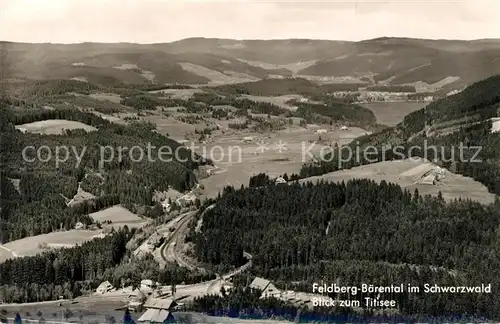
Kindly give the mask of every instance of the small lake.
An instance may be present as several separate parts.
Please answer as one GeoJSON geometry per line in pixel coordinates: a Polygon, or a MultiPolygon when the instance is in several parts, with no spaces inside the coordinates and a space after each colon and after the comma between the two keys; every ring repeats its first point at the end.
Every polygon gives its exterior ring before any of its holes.
{"type": "Polygon", "coordinates": [[[396,125],[402,121],[404,117],[410,113],[418,110],[423,108],[429,104],[429,102],[373,102],[371,103],[361,103],[360,105],[369,109],[373,111],[377,119],[377,122],[388,126],[392,126],[396,125]]]}

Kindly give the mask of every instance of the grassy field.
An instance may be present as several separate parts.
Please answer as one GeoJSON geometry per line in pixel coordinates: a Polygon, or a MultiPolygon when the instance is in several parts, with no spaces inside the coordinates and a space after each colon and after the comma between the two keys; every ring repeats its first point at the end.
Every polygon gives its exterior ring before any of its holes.
{"type": "Polygon", "coordinates": [[[180,62],[179,65],[181,65],[184,70],[191,73],[201,76],[210,80],[209,85],[228,84],[234,83],[249,82],[259,80],[251,75],[246,75],[242,73],[237,73],[235,72],[226,74],[200,65],[187,62],[180,62]]]}
{"type": "Polygon", "coordinates": [[[202,129],[206,127],[206,123],[194,124],[190,124],[177,120],[173,117],[168,117],[157,114],[154,114],[143,117],[144,120],[154,123],[159,133],[164,134],[168,134],[172,138],[176,140],[183,140],[186,133],[194,133],[196,129],[202,129]]]}
{"type": "Polygon", "coordinates": [[[88,215],[95,221],[98,222],[103,223],[107,221],[111,221],[111,224],[107,225],[103,225],[103,227],[119,227],[127,225],[130,228],[134,227],[137,228],[141,227],[149,223],[148,219],[144,219],[135,214],[131,212],[127,209],[119,205],[117,205],[88,215]]]}
{"type": "Polygon", "coordinates": [[[70,129],[83,129],[88,132],[98,130],[94,127],[90,126],[83,123],[74,121],[66,120],[57,120],[46,120],[29,123],[16,126],[17,129],[25,129],[27,132],[32,133],[50,135],[48,134],[54,135],[63,134],[65,130],[70,129]]]}
{"type": "Polygon", "coordinates": [[[9,253],[9,250],[13,252],[19,257],[26,256],[32,256],[51,248],[55,248],[70,247],[91,240],[101,233],[100,231],[84,230],[69,230],[71,231],[55,232],[29,237],[7,243],[3,245],[3,248],[0,248],[0,262],[2,262],[9,258],[13,257],[13,253],[9,253]]]}
{"type": "MultiPolygon", "coordinates": [[[[115,317],[117,322],[120,322],[123,318],[124,311],[118,309],[127,305],[123,297],[119,298],[99,297],[85,297],[75,299],[75,301],[62,301],[60,307],[58,301],[52,302],[31,303],[15,305],[12,304],[0,306],[7,311],[7,317],[14,318],[17,311],[23,319],[36,319],[41,318],[36,314],[40,312],[47,323],[51,322],[66,322],[64,323],[76,322],[89,323],[95,321],[99,323],[106,323],[108,318],[115,317]],[[67,309],[71,311],[71,316],[64,318],[64,311],[67,309]]],[[[140,317],[141,313],[132,313],[133,320],[137,320],[140,317]]]]}
{"type": "Polygon", "coordinates": [[[455,174],[447,170],[445,172],[445,177],[434,185],[421,183],[421,178],[426,172],[435,167],[430,163],[420,160],[407,159],[399,161],[386,161],[367,165],[346,170],[329,173],[321,176],[312,177],[300,180],[300,182],[305,182],[310,181],[315,182],[321,179],[335,182],[346,181],[356,178],[366,178],[379,182],[383,180],[397,184],[413,193],[416,188],[421,195],[437,195],[440,190],[445,200],[452,200],[460,198],[466,198],[486,204],[493,203],[495,198],[493,194],[489,193],[486,187],[480,183],[470,178],[455,174]]]}
{"type": "Polygon", "coordinates": [[[244,62],[253,66],[260,67],[264,69],[271,70],[275,70],[284,69],[288,70],[293,73],[291,74],[296,74],[301,70],[311,66],[315,64],[317,60],[305,61],[301,61],[293,63],[283,64],[273,64],[257,61],[251,61],[240,59],[239,60],[243,62],[244,62]]]}
{"type": "Polygon", "coordinates": [[[429,103],[426,102],[375,102],[371,103],[365,103],[359,104],[362,106],[372,110],[376,117],[378,123],[390,126],[393,126],[397,124],[402,121],[405,116],[410,113],[423,108],[429,103]]]}
{"type": "Polygon", "coordinates": [[[282,131],[270,134],[242,133],[215,139],[214,142],[196,150],[200,155],[211,157],[218,169],[211,176],[200,181],[206,187],[202,197],[215,197],[225,186],[232,185],[237,188],[242,184],[247,186],[250,177],[259,173],[266,173],[272,176],[279,176],[286,172],[289,176],[293,173],[299,173],[302,164],[311,158],[308,153],[309,146],[313,146],[310,151],[314,156],[318,154],[321,149],[332,142],[336,142],[340,145],[348,143],[357,137],[366,133],[361,128],[352,128],[345,132],[337,131],[330,131],[320,135],[316,134],[314,129],[306,129],[298,127],[293,127],[282,131]],[[247,136],[253,136],[255,140],[251,143],[245,143],[241,140],[247,136]],[[265,148],[259,149],[259,138],[265,144],[265,148]],[[323,142],[314,144],[310,142],[318,140],[320,136],[323,142]],[[280,142],[283,146],[280,151],[279,147],[280,142]]]}

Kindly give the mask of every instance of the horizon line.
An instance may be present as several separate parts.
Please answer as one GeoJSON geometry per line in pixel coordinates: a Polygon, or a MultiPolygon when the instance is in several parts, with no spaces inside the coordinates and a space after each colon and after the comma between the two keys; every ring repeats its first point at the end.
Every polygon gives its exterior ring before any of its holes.
{"type": "Polygon", "coordinates": [[[123,44],[146,45],[155,45],[170,44],[190,40],[216,40],[239,41],[319,41],[332,42],[357,43],[371,41],[395,39],[406,40],[446,41],[472,42],[477,41],[500,41],[500,38],[483,38],[471,39],[437,38],[423,38],[415,37],[393,36],[382,36],[373,38],[358,40],[325,39],[321,38],[272,38],[268,39],[264,38],[247,39],[233,38],[205,37],[200,37],[194,36],[167,42],[144,43],[124,41],[111,42],[97,41],[63,42],[30,42],[20,41],[0,40],[0,43],[25,44],[42,45],[69,45],[92,44],[123,44]]]}

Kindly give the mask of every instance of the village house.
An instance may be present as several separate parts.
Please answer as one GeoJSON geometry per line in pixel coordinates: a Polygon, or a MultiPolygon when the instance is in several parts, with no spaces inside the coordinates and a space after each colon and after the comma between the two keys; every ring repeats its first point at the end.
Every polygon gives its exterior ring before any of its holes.
{"type": "Polygon", "coordinates": [[[165,237],[157,232],[154,232],[147,241],[147,243],[146,243],[149,250],[152,251],[156,248],[160,246],[164,241],[165,237]]]}
{"type": "Polygon", "coordinates": [[[79,222],[78,221],[75,225],[75,229],[77,230],[81,230],[86,228],[86,227],[83,223],[79,222]]]}
{"type": "Polygon", "coordinates": [[[281,297],[281,293],[269,280],[258,277],[256,277],[252,282],[250,285],[250,288],[255,289],[262,291],[261,299],[262,298],[269,298],[273,297],[275,298],[279,298],[281,297]]]}
{"type": "Polygon", "coordinates": [[[144,279],[146,280],[142,280],[140,284],[140,288],[143,290],[152,290],[157,289],[155,288],[159,286],[159,283],[157,282],[155,282],[149,279],[144,279]]]}
{"type": "Polygon", "coordinates": [[[143,306],[148,309],[141,316],[137,321],[139,323],[175,323],[175,320],[172,314],[172,310],[178,305],[174,300],[170,298],[164,299],[158,299],[152,298],[147,301],[143,306]]]}
{"type": "Polygon", "coordinates": [[[139,289],[134,289],[128,296],[128,308],[129,310],[137,312],[142,310],[143,305],[147,298],[145,294],[139,289]]]}
{"type": "Polygon", "coordinates": [[[247,137],[243,137],[243,142],[247,143],[252,142],[254,141],[254,137],[252,136],[245,136],[247,137]]]}
{"type": "Polygon", "coordinates": [[[144,303],[144,307],[150,309],[171,310],[172,310],[178,305],[176,301],[174,299],[170,298],[150,298],[144,303]]]}
{"type": "Polygon", "coordinates": [[[193,194],[189,193],[191,194],[186,194],[182,196],[176,200],[177,205],[183,207],[187,207],[192,205],[195,204],[197,197],[193,194]]]}
{"type": "Polygon", "coordinates": [[[138,259],[142,259],[149,255],[150,251],[148,251],[140,247],[133,252],[134,256],[138,259]]]}
{"type": "Polygon", "coordinates": [[[169,203],[168,199],[165,199],[162,203],[162,207],[164,212],[166,213],[170,212],[171,208],[171,204],[169,203]]]}
{"type": "Polygon", "coordinates": [[[277,179],[276,177],[275,183],[278,184],[285,184],[288,182],[282,177],[278,177],[277,179]]]}

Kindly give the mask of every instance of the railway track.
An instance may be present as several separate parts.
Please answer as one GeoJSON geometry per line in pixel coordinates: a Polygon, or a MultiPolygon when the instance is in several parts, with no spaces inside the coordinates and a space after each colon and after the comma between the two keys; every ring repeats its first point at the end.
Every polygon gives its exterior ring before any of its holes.
{"type": "MultiPolygon", "coordinates": [[[[187,233],[189,223],[197,212],[197,211],[185,213],[177,222],[177,228],[167,241],[161,246],[161,257],[165,262],[174,261],[178,264],[192,271],[198,270],[199,271],[206,271],[206,269],[198,267],[199,266],[190,263],[181,257],[178,249],[183,244],[183,239],[187,233]]],[[[249,261],[242,266],[228,273],[221,276],[217,274],[217,279],[197,284],[203,286],[208,285],[205,291],[206,295],[212,293],[214,286],[218,283],[229,279],[234,276],[247,270],[252,266],[252,255],[244,251],[244,257],[249,261]]],[[[204,211],[204,213],[214,207],[214,204],[207,207],[204,211]]],[[[202,218],[203,214],[199,217],[202,218]]]]}

